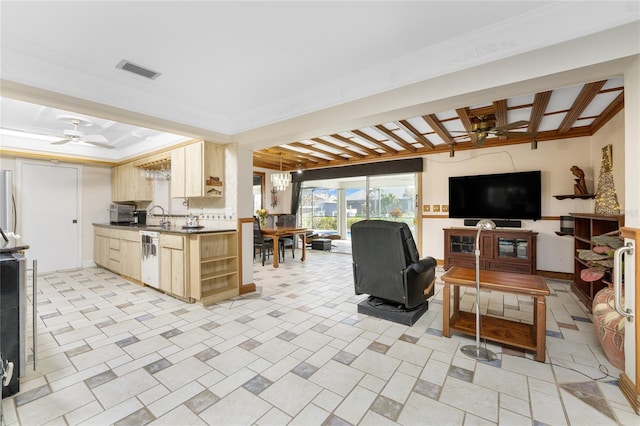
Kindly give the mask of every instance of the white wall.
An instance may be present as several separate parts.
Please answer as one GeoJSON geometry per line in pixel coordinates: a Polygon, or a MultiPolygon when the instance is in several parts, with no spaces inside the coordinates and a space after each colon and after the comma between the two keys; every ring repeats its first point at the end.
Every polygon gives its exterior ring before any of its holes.
{"type": "MultiPolygon", "coordinates": [[[[82,266],[87,267],[93,265],[93,230],[92,223],[97,222],[109,222],[109,215],[108,211],[111,200],[111,167],[87,164],[83,164],[82,179],[81,185],[82,189],[82,204],[81,208],[82,220],[82,234],[81,238],[82,248],[82,266]]],[[[14,177],[16,168],[16,158],[4,156],[0,158],[0,168],[14,171],[14,177]]],[[[21,223],[20,211],[18,213],[18,222],[21,223]]],[[[20,188],[15,188],[16,192],[20,188]]],[[[55,208],[55,206],[50,206],[50,208],[55,208]]],[[[61,162],[57,164],[65,164],[61,162]]]]}
{"type": "Polygon", "coordinates": [[[278,202],[276,207],[271,207],[271,191],[273,188],[271,181],[271,176],[274,172],[273,170],[260,168],[253,168],[253,171],[265,173],[265,190],[264,188],[265,201],[264,206],[270,214],[284,214],[297,213],[295,212],[290,212],[291,206],[291,184],[283,191],[276,192],[278,202]]]}
{"type": "MultiPolygon", "coordinates": [[[[631,228],[640,229],[640,171],[638,164],[640,157],[640,124],[638,120],[640,116],[640,58],[636,56],[635,61],[625,72],[625,135],[626,139],[625,150],[625,180],[630,184],[625,187],[625,226],[631,228]]],[[[635,281],[640,246],[636,246],[634,252],[635,263],[630,258],[625,263],[625,307],[632,310],[635,314],[634,322],[627,322],[627,330],[635,330],[635,332],[625,332],[625,372],[637,386],[637,373],[638,341],[639,337],[637,324],[640,319],[639,307],[635,303],[640,284],[635,281]]],[[[614,172],[619,163],[614,162],[614,172]]]]}
{"type": "MultiPolygon", "coordinates": [[[[538,232],[537,247],[537,269],[547,271],[573,273],[573,239],[567,236],[558,236],[554,233],[560,230],[558,217],[573,212],[594,212],[594,200],[556,200],[552,195],[573,194],[574,177],[570,170],[574,164],[583,169],[589,191],[595,193],[600,165],[600,147],[608,143],[612,144],[615,158],[614,177],[615,185],[623,188],[617,192],[620,204],[624,206],[624,112],[621,112],[594,137],[584,137],[554,141],[538,142],[538,150],[532,150],[528,144],[456,152],[455,157],[451,158],[448,153],[425,156],[425,164],[422,178],[423,192],[423,204],[448,205],[448,176],[456,176],[541,170],[542,174],[542,221],[522,220],[522,228],[538,232]]],[[[444,227],[464,227],[463,219],[430,218],[444,213],[423,213],[423,233],[421,255],[444,259],[444,227]]]]}
{"type": "Polygon", "coordinates": [[[111,167],[100,167],[88,165],[83,165],[82,182],[82,261],[83,267],[93,266],[93,243],[94,231],[92,223],[100,223],[109,222],[109,213],[108,211],[111,200],[111,167]]]}

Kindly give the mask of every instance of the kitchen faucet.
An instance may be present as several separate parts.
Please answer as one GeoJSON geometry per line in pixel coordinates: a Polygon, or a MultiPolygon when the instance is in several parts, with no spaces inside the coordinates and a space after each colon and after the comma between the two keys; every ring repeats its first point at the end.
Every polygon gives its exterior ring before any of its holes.
{"type": "Polygon", "coordinates": [[[163,207],[159,205],[153,205],[148,211],[149,215],[154,208],[160,208],[162,212],[162,218],[160,222],[160,226],[164,228],[165,226],[168,227],[170,226],[170,222],[163,207]]]}

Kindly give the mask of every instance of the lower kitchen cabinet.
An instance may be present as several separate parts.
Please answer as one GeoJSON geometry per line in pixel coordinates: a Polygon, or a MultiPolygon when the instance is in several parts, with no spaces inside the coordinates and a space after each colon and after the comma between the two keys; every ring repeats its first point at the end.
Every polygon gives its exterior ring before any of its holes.
{"type": "Polygon", "coordinates": [[[120,274],[121,272],[121,268],[120,261],[121,257],[120,250],[120,243],[119,232],[111,230],[111,236],[109,240],[109,259],[108,268],[115,273],[120,274]]]}
{"type": "Polygon", "coordinates": [[[187,291],[188,275],[186,268],[186,251],[185,236],[166,234],[160,234],[160,289],[166,292],[179,297],[188,297],[187,291]]]}
{"type": "Polygon", "coordinates": [[[109,230],[104,228],[94,227],[94,261],[96,264],[105,268],[109,268],[109,245],[110,239],[109,234],[109,230]]]}
{"type": "Polygon", "coordinates": [[[122,275],[133,279],[139,281],[141,280],[141,260],[140,249],[141,245],[139,241],[134,242],[132,241],[122,239],[120,243],[121,264],[121,273],[122,275]]]}
{"type": "Polygon", "coordinates": [[[193,235],[189,237],[191,284],[191,297],[199,301],[205,306],[239,295],[238,252],[237,231],[206,234],[193,235]]]}
{"type": "MultiPolygon", "coordinates": [[[[238,233],[234,230],[198,234],[160,233],[159,242],[159,260],[160,264],[159,285],[161,291],[185,301],[191,302],[196,301],[204,305],[208,305],[237,296],[239,292],[238,233]]],[[[94,260],[96,264],[123,276],[137,281],[141,281],[141,246],[139,232],[118,227],[95,225],[94,230],[94,260]]]]}
{"type": "Polygon", "coordinates": [[[137,280],[141,280],[140,257],[140,248],[139,233],[135,231],[122,230],[103,227],[94,226],[94,262],[98,265],[110,270],[115,273],[137,280]]]}

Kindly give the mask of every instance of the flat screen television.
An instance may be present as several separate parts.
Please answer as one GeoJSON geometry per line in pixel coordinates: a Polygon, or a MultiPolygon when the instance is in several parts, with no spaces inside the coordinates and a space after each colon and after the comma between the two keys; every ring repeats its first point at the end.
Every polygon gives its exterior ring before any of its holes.
{"type": "Polygon", "coordinates": [[[527,219],[536,220],[541,219],[541,171],[536,171],[454,177],[449,177],[449,218],[478,219],[527,219]]]}

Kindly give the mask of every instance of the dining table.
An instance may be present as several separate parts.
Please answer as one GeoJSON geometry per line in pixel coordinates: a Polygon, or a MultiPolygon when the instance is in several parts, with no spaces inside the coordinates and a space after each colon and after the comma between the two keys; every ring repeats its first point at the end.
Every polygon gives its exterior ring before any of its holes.
{"type": "Polygon", "coordinates": [[[300,260],[303,261],[306,259],[306,244],[305,237],[308,230],[307,228],[291,227],[276,226],[274,227],[266,227],[261,229],[263,236],[273,238],[273,268],[279,268],[279,246],[278,241],[280,237],[285,237],[299,235],[302,240],[302,252],[300,260]]]}

